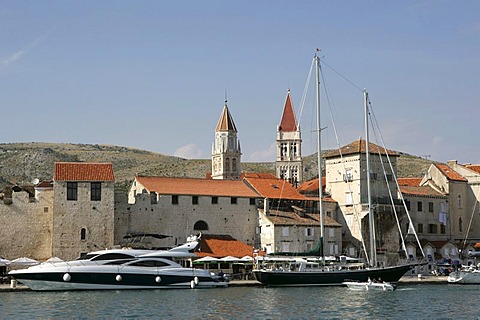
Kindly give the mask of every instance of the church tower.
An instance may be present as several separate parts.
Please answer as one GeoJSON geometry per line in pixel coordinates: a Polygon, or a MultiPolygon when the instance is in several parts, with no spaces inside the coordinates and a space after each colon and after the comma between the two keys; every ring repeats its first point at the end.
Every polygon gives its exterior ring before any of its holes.
{"type": "Polygon", "coordinates": [[[276,177],[287,180],[296,186],[303,182],[303,162],[301,154],[301,134],[299,126],[296,120],[290,94],[290,90],[288,90],[286,99],[280,124],[277,128],[277,140],[276,177]]]}
{"type": "Polygon", "coordinates": [[[227,101],[225,101],[225,105],[218,121],[215,133],[215,139],[212,146],[212,179],[220,179],[235,180],[240,179],[241,171],[241,152],[240,143],[237,137],[237,130],[232,117],[227,106],[227,101]]]}

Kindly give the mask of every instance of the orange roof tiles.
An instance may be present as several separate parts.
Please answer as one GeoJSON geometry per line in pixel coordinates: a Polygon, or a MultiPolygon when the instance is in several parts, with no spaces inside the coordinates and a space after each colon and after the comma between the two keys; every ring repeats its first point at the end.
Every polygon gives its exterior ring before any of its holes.
{"type": "Polygon", "coordinates": [[[416,186],[404,185],[400,185],[400,190],[402,194],[407,195],[425,196],[442,197],[447,197],[447,196],[441,193],[436,191],[429,186],[416,186]]]}
{"type": "MultiPolygon", "coordinates": [[[[361,153],[366,153],[366,141],[362,139],[359,139],[343,147],[338,150],[332,150],[324,153],[324,158],[331,158],[340,156],[340,151],[342,155],[356,154],[361,153]]],[[[370,142],[369,145],[369,154],[377,154],[379,153],[383,155],[386,153],[390,156],[400,156],[397,152],[386,149],[370,142]]]]}
{"type": "Polygon", "coordinates": [[[398,178],[398,182],[400,186],[419,186],[421,181],[422,181],[422,178],[398,178]]]}
{"type": "MultiPolygon", "coordinates": [[[[314,193],[314,192],[318,193],[319,189],[318,190],[319,182],[318,184],[319,179],[317,178],[305,182],[301,184],[298,190],[301,193],[314,193]]],[[[326,183],[326,178],[324,177],[322,177],[322,187],[324,191],[326,183]]]]}
{"type": "Polygon", "coordinates": [[[202,234],[198,247],[195,253],[198,257],[203,257],[208,256],[218,258],[229,256],[240,258],[247,256],[253,257],[253,247],[247,244],[235,239],[228,235],[212,235],[202,234]]]}
{"type": "Polygon", "coordinates": [[[279,127],[279,131],[288,132],[294,132],[298,130],[297,124],[290,95],[290,90],[288,90],[283,112],[281,120],[279,127]]]}
{"type": "Polygon", "coordinates": [[[298,192],[290,183],[285,180],[277,178],[256,178],[246,177],[244,180],[258,193],[263,197],[272,199],[305,200],[311,200],[310,198],[306,197],[298,192]]]}
{"type": "Polygon", "coordinates": [[[57,181],[115,181],[113,167],[112,163],[97,163],[75,162],[55,162],[54,167],[54,180],[57,181]]]}
{"type": "Polygon", "coordinates": [[[469,164],[471,165],[465,165],[465,167],[478,173],[480,173],[480,164],[473,165],[469,164]]]}
{"type": "Polygon", "coordinates": [[[228,105],[225,105],[222,111],[222,113],[218,121],[216,129],[216,132],[223,131],[232,131],[237,132],[237,130],[232,117],[227,106],[228,105]]]}
{"type": "Polygon", "coordinates": [[[243,181],[237,180],[219,180],[209,179],[187,178],[182,178],[142,176],[137,176],[134,178],[150,192],[154,191],[160,194],[191,195],[214,196],[246,197],[251,198],[257,198],[260,196],[248,187],[243,181]]]}
{"type": "Polygon", "coordinates": [[[448,166],[449,165],[435,163],[437,164],[433,164],[450,180],[457,181],[467,181],[467,179],[466,179],[448,166]]]}

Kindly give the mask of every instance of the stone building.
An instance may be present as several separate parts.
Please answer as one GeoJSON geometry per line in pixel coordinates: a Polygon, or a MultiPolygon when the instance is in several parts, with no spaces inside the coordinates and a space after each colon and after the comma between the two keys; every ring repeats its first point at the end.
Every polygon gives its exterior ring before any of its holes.
{"type": "Polygon", "coordinates": [[[276,177],[287,180],[295,186],[299,186],[303,181],[303,165],[301,145],[302,141],[300,127],[296,119],[291,99],[290,90],[288,90],[281,120],[277,128],[277,137],[276,142],[277,146],[276,163],[276,177]]]}
{"type": "Polygon", "coordinates": [[[52,255],[69,260],[77,258],[83,253],[110,247],[114,244],[114,186],[115,180],[112,163],[106,163],[56,162],[54,170],[54,196],[52,236],[52,255]]]}

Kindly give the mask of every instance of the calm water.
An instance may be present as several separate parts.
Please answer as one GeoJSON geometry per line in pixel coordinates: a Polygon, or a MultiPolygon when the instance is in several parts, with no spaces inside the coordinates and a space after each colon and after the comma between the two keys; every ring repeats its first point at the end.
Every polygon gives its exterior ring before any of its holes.
{"type": "Polygon", "coordinates": [[[32,292],[0,292],[0,319],[150,319],[154,318],[169,319],[460,319],[480,319],[480,285],[463,286],[442,284],[430,285],[402,285],[394,292],[354,292],[342,287],[280,288],[236,287],[217,289],[134,291],[32,292]]]}

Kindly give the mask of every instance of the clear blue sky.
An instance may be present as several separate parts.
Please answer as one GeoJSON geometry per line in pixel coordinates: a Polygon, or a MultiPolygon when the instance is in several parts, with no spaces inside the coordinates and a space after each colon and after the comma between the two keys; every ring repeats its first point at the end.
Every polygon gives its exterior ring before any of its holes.
{"type": "MultiPolygon", "coordinates": [[[[442,161],[456,159],[461,163],[480,163],[480,1],[207,1],[0,1],[0,142],[61,142],[121,145],[190,158],[209,158],[216,124],[221,112],[226,90],[229,107],[239,132],[244,162],[275,160],[276,127],[279,123],[287,89],[291,88],[294,107],[298,109],[315,48],[321,48],[324,61],[356,85],[350,85],[329,68],[323,68],[341,146],[363,136],[362,93],[358,88],[367,88],[387,148],[442,161]]],[[[299,117],[304,141],[303,155],[315,152],[313,101],[310,94],[299,117]]],[[[324,113],[324,148],[334,148],[336,144],[329,114],[324,113]]]]}

